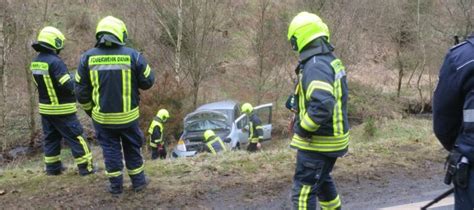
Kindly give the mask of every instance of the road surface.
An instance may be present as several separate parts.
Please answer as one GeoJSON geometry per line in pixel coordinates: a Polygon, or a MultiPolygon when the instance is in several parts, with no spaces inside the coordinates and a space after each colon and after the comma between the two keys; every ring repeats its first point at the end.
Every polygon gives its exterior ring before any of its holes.
{"type": "MultiPolygon", "coordinates": [[[[441,163],[438,167],[433,167],[432,170],[415,173],[402,173],[386,174],[379,179],[375,180],[369,177],[361,177],[354,181],[354,179],[347,180],[336,177],[337,186],[343,202],[343,209],[366,210],[376,209],[393,210],[403,210],[418,209],[449,189],[452,186],[448,186],[443,183],[444,174],[441,163]]],[[[257,196],[248,201],[240,202],[231,199],[227,202],[217,201],[212,199],[206,200],[204,206],[211,207],[221,207],[225,206],[234,209],[290,209],[291,205],[289,199],[291,183],[280,186],[281,193],[275,196],[257,196]]],[[[441,201],[430,209],[438,210],[453,209],[454,199],[451,194],[451,196],[441,201]]],[[[232,189],[229,197],[240,197],[235,194],[245,193],[246,189],[232,189]]]]}

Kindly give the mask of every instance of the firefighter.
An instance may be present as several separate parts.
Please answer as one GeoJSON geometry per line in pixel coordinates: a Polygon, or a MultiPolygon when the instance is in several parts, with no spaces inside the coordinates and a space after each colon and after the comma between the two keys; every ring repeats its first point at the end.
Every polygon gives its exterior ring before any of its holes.
{"type": "MultiPolygon", "coordinates": [[[[474,77],[470,74],[474,73],[474,37],[472,34],[467,40],[454,46],[448,51],[440,70],[439,77],[439,81],[433,97],[433,122],[434,132],[436,136],[446,150],[451,152],[448,160],[451,167],[447,174],[454,184],[455,209],[474,209],[474,169],[471,165],[474,160],[474,146],[473,142],[474,138],[474,77]]],[[[445,183],[450,185],[450,180],[445,183]]]]}
{"type": "Polygon", "coordinates": [[[246,114],[249,119],[249,144],[247,148],[248,152],[254,152],[260,149],[260,142],[263,138],[263,132],[262,125],[261,121],[258,116],[254,113],[252,105],[249,103],[244,103],[241,108],[242,112],[242,113],[246,114]]]}
{"type": "Polygon", "coordinates": [[[215,134],[212,130],[206,130],[204,134],[204,137],[205,151],[209,152],[213,154],[216,154],[220,152],[227,151],[227,149],[224,143],[220,137],[215,134]]]}
{"type": "Polygon", "coordinates": [[[59,55],[64,46],[65,37],[58,29],[49,26],[42,29],[39,34],[37,40],[32,46],[39,54],[37,56],[30,65],[30,69],[33,75],[34,81],[38,89],[39,97],[39,111],[41,118],[44,136],[43,145],[45,166],[47,175],[59,175],[63,169],[60,153],[61,149],[61,139],[64,138],[71,148],[72,154],[79,169],[79,175],[86,175],[94,173],[92,162],[92,155],[90,148],[82,135],[83,129],[76,115],[76,102],[74,94],[74,85],[70,75],[66,66],[59,55]]]}
{"type": "Polygon", "coordinates": [[[144,136],[138,125],[139,111],[139,89],[146,90],[152,87],[155,79],[154,74],[143,55],[131,48],[125,46],[128,35],[125,23],[116,17],[108,16],[99,21],[96,30],[96,42],[95,47],[87,51],[81,56],[76,77],[76,95],[85,112],[91,116],[98,140],[102,149],[105,163],[106,173],[110,183],[108,191],[113,194],[121,194],[123,190],[123,159],[124,157],[127,171],[132,183],[133,190],[137,192],[143,190],[148,183],[144,171],[144,164],[141,152],[144,136]]]}
{"type": "Polygon", "coordinates": [[[165,159],[167,154],[164,139],[164,125],[162,124],[166,123],[170,116],[169,112],[165,109],[160,109],[157,113],[157,114],[153,120],[148,130],[150,137],[151,157],[153,160],[158,158],[163,159],[165,159]]]}
{"type": "Polygon", "coordinates": [[[316,209],[318,198],[321,209],[341,209],[341,201],[332,178],[330,175],[337,158],[342,156],[348,151],[349,133],[349,127],[347,115],[347,101],[348,93],[345,69],[341,61],[333,53],[334,48],[330,43],[330,33],[328,27],[317,15],[306,12],[301,12],[294,17],[289,26],[288,33],[288,39],[293,49],[299,53],[299,63],[296,73],[298,77],[295,99],[297,114],[294,125],[294,133],[290,145],[293,148],[297,149],[296,166],[291,198],[294,209],[316,209]]]}

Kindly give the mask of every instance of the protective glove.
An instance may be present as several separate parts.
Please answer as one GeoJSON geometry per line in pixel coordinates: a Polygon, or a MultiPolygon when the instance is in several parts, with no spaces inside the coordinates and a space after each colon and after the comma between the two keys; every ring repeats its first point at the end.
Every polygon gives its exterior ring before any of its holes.
{"type": "Polygon", "coordinates": [[[294,127],[294,133],[295,133],[299,136],[306,139],[310,139],[311,137],[311,133],[307,131],[303,128],[300,126],[300,122],[298,121],[296,122],[295,123],[293,129],[294,127]]]}

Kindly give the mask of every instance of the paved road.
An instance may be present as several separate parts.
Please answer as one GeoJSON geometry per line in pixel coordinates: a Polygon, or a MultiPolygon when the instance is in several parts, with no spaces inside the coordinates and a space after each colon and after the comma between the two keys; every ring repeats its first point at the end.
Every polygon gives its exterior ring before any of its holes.
{"type": "MultiPolygon", "coordinates": [[[[419,202],[402,204],[388,207],[380,208],[382,210],[418,210],[423,206],[432,201],[430,200],[424,200],[426,201],[421,201],[419,202]]],[[[446,198],[433,205],[428,209],[432,210],[449,210],[454,209],[454,197],[450,196],[446,198]]],[[[443,192],[439,192],[440,195],[443,192]]]]}
{"type": "MultiPolygon", "coordinates": [[[[447,191],[450,187],[442,183],[442,175],[437,176],[432,176],[426,179],[408,180],[407,177],[393,177],[385,182],[373,182],[361,180],[359,184],[349,185],[351,183],[338,183],[338,189],[341,194],[343,203],[343,209],[356,210],[374,210],[378,209],[389,210],[418,210],[423,206],[438,196],[447,191]]],[[[231,207],[235,209],[290,209],[291,205],[289,201],[290,185],[288,185],[277,198],[265,199],[261,202],[241,203],[231,207]]],[[[431,210],[453,210],[454,198],[450,196],[428,209],[431,210]]],[[[209,206],[216,206],[212,204],[209,206]]]]}
{"type": "MultiPolygon", "coordinates": [[[[392,173],[381,173],[378,179],[375,179],[371,176],[361,175],[360,178],[339,176],[335,177],[337,187],[342,199],[343,205],[343,209],[356,210],[371,210],[382,209],[393,210],[398,209],[403,210],[418,209],[446,191],[452,186],[448,186],[443,183],[444,175],[443,164],[439,163],[432,166],[427,169],[416,171],[403,172],[396,170],[392,173]]],[[[219,209],[223,208],[238,209],[291,209],[290,196],[291,181],[268,191],[272,195],[268,196],[266,192],[256,195],[250,199],[239,199],[242,198],[247,198],[246,192],[256,190],[256,189],[241,188],[237,187],[223,191],[204,200],[202,205],[208,207],[219,209]],[[273,194],[276,189],[280,193],[273,194]],[[239,202],[235,202],[236,197],[239,202]]],[[[453,209],[453,198],[451,196],[429,209],[439,210],[453,209]]]]}
{"type": "MultiPolygon", "coordinates": [[[[368,192],[368,196],[360,196],[354,197],[348,196],[347,203],[346,201],[345,209],[372,209],[395,210],[417,210],[448,190],[449,190],[450,186],[445,185],[440,182],[435,181],[442,177],[435,177],[434,179],[406,181],[406,182],[402,184],[398,181],[392,180],[390,184],[388,184],[383,187],[373,187],[370,189],[361,190],[368,192]],[[366,201],[362,203],[360,200],[366,201]]],[[[452,195],[434,205],[428,209],[443,210],[450,210],[454,208],[454,199],[452,195]]]]}

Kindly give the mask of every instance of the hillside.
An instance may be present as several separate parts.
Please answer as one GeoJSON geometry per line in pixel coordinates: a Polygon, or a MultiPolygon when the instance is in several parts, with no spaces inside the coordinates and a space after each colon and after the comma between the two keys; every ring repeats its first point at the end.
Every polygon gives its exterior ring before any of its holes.
{"type": "MultiPolygon", "coordinates": [[[[290,135],[287,126],[293,114],[285,108],[285,101],[294,90],[296,76],[294,70],[298,62],[298,53],[292,51],[287,37],[288,23],[299,11],[309,11],[318,14],[330,29],[330,42],[346,68],[349,90],[348,114],[351,127],[351,140],[349,153],[337,162],[333,173],[345,205],[350,209],[371,209],[404,203],[411,194],[415,202],[445,188],[441,183],[445,152],[432,133],[432,94],[436,85],[440,66],[446,52],[454,44],[453,35],[464,39],[474,30],[474,5],[472,1],[460,0],[251,0],[138,0],[134,1],[118,0],[2,0],[0,7],[0,208],[148,208],[157,206],[167,209],[220,209],[225,208],[248,209],[289,209],[289,193],[295,168],[295,151],[289,148],[290,135]],[[78,176],[68,146],[63,148],[62,157],[68,168],[61,177],[45,176],[42,152],[43,136],[40,116],[38,112],[38,92],[28,67],[36,54],[30,45],[36,40],[39,30],[46,26],[54,26],[65,34],[65,47],[60,54],[71,74],[76,71],[81,54],[94,46],[97,21],[110,14],[125,21],[129,35],[126,45],[138,50],[147,61],[156,76],[156,81],[150,90],[140,92],[140,128],[145,131],[158,110],[166,107],[171,113],[165,137],[170,145],[175,145],[183,130],[183,118],[202,104],[223,100],[231,100],[255,104],[272,103],[272,140],[264,143],[263,152],[250,154],[245,151],[233,151],[215,156],[204,154],[191,158],[151,161],[146,147],[143,152],[146,158],[145,169],[151,181],[149,188],[143,193],[134,193],[129,189],[118,199],[106,193],[106,179],[102,154],[90,119],[81,108],[77,113],[94,156],[99,171],[95,175],[83,178],[78,176]],[[370,207],[361,202],[376,198],[370,207]]],[[[126,177],[126,185],[131,185],[126,177]]]]}
{"type": "MultiPolygon", "coordinates": [[[[152,90],[142,92],[142,128],[146,127],[149,121],[160,107],[168,107],[173,115],[171,126],[175,139],[180,131],[182,118],[199,104],[226,99],[232,99],[255,104],[274,102],[276,110],[274,119],[286,119],[289,115],[282,106],[291,90],[294,76],[293,71],[298,56],[291,50],[286,35],[288,22],[298,11],[309,10],[320,14],[331,30],[331,41],[336,48],[336,53],[343,61],[347,69],[350,86],[366,86],[381,93],[398,97],[393,101],[417,105],[430,104],[432,91],[436,82],[436,75],[444,54],[452,42],[452,35],[467,36],[466,28],[471,24],[462,18],[469,13],[460,13],[464,8],[455,1],[411,1],[371,0],[349,1],[344,0],[330,1],[322,0],[274,1],[263,0],[253,1],[218,1],[217,5],[208,0],[195,4],[185,3],[179,6],[176,1],[162,0],[158,1],[140,0],[132,5],[125,0],[109,1],[58,1],[54,0],[27,2],[7,0],[3,2],[1,19],[0,50],[2,57],[0,65],[0,124],[1,150],[5,151],[14,147],[40,144],[41,127],[37,110],[37,92],[26,68],[35,54],[30,44],[35,40],[38,30],[47,25],[55,26],[64,32],[66,37],[66,46],[61,55],[72,73],[77,66],[80,54],[94,45],[94,31],[98,20],[107,15],[114,15],[124,20],[128,27],[130,34],[128,45],[137,48],[146,57],[158,78],[152,90]],[[180,21],[177,10],[182,11],[181,46],[177,48],[178,30],[176,23],[180,21]],[[211,27],[206,30],[196,30],[207,26],[211,27]]],[[[89,121],[84,117],[82,123],[86,128],[91,129],[89,121]]],[[[282,122],[275,126],[282,129],[287,123],[282,122]]]]}

